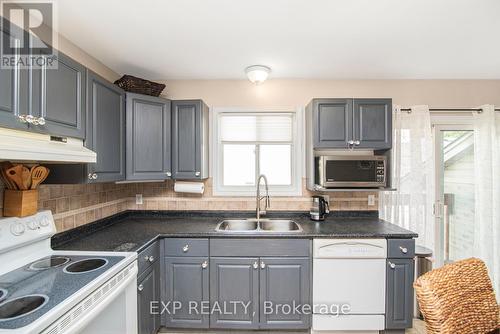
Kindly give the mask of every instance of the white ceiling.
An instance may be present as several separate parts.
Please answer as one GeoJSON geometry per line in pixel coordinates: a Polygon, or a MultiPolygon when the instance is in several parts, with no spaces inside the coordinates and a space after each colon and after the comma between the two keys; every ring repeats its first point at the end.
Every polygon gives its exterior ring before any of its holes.
{"type": "Polygon", "coordinates": [[[254,64],[262,64],[272,67],[272,78],[390,79],[397,78],[438,79],[500,79],[500,0],[58,0],[59,31],[67,38],[120,74],[126,73],[154,79],[244,79],[244,67],[254,64]]]}

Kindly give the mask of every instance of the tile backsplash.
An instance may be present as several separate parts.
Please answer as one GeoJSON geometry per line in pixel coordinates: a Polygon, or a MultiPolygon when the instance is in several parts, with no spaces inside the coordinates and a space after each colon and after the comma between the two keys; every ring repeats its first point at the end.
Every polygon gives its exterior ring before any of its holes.
{"type": "MultiPolygon", "coordinates": [[[[127,210],[255,210],[255,197],[217,197],[212,195],[212,183],[210,178],[205,181],[205,193],[201,195],[177,193],[173,191],[173,181],[149,183],[136,183],[124,184],[106,183],[82,185],[40,185],[39,190],[39,209],[48,209],[53,212],[58,231],[63,231],[127,210]],[[135,194],[143,194],[143,205],[135,205],[135,194]]],[[[330,209],[339,211],[350,210],[378,210],[378,192],[334,192],[328,194],[330,198],[330,209]],[[368,206],[368,195],[375,195],[376,201],[375,206],[368,206]]],[[[311,193],[303,186],[303,196],[297,197],[272,197],[270,210],[293,211],[309,211],[311,193]]],[[[3,185],[0,181],[0,214],[3,207],[3,185]]]]}

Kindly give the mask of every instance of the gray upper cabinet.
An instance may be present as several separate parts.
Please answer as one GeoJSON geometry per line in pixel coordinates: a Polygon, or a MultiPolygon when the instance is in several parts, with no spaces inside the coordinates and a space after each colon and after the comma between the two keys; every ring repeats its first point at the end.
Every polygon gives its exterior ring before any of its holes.
{"type": "Polygon", "coordinates": [[[347,147],[349,141],[352,137],[352,100],[348,99],[315,99],[312,106],[313,110],[312,117],[313,117],[314,137],[314,148],[342,148],[347,147]]]}
{"type": "Polygon", "coordinates": [[[384,149],[389,149],[392,145],[392,99],[354,99],[353,110],[354,140],[360,143],[355,146],[361,148],[384,149]]]}
{"type": "Polygon", "coordinates": [[[159,261],[158,261],[147,269],[138,277],[137,284],[138,294],[137,292],[138,330],[138,334],[155,334],[160,326],[160,319],[159,312],[155,314],[151,312],[151,301],[159,301],[160,291],[160,276],[159,261]]]}
{"type": "Polygon", "coordinates": [[[178,302],[180,307],[174,312],[171,306],[170,312],[164,312],[164,323],[166,327],[179,328],[209,328],[209,315],[201,312],[190,311],[190,306],[196,305],[199,311],[203,303],[209,303],[209,278],[208,257],[165,257],[164,263],[165,273],[164,297],[163,299],[164,303],[172,302],[170,303],[178,302]]]}
{"type": "Polygon", "coordinates": [[[306,123],[311,124],[307,129],[307,138],[311,138],[313,149],[335,149],[339,148],[368,149],[390,149],[392,145],[392,99],[345,99],[329,98],[327,99],[313,99],[310,104],[306,107],[306,123]]]}
{"type": "Polygon", "coordinates": [[[126,180],[164,180],[171,177],[171,101],[161,98],[137,94],[127,93],[126,96],[126,180]]]}
{"type": "Polygon", "coordinates": [[[403,329],[412,327],[414,295],[413,294],[414,268],[414,259],[409,259],[400,258],[396,259],[387,259],[386,282],[386,329],[403,329]]]}
{"type": "Polygon", "coordinates": [[[34,117],[42,117],[46,120],[46,125],[35,125],[31,126],[33,130],[50,134],[80,138],[85,138],[85,126],[86,68],[82,65],[59,51],[57,58],[57,69],[43,69],[45,78],[38,90],[33,87],[33,92],[40,91],[43,96],[43,103],[40,109],[40,113],[34,113],[34,117]]]}
{"type": "Polygon", "coordinates": [[[215,312],[210,315],[210,328],[217,328],[248,329],[259,329],[259,314],[258,310],[259,296],[259,276],[260,266],[258,258],[244,257],[212,257],[210,260],[210,298],[211,304],[216,304],[221,306],[228,305],[232,311],[227,314],[223,312],[215,312]],[[235,301],[239,303],[230,304],[235,301]]]}
{"type": "Polygon", "coordinates": [[[290,305],[293,309],[293,305],[305,305],[309,304],[310,298],[310,258],[261,258],[260,283],[260,329],[306,329],[310,327],[310,315],[291,312],[286,314],[282,309],[270,308],[271,305],[275,306],[279,304],[284,305],[290,305]]]}
{"type": "MultiPolygon", "coordinates": [[[[27,124],[21,123],[18,118],[19,112],[18,104],[19,92],[19,68],[0,68],[0,126],[16,129],[27,129],[27,124]]],[[[7,30],[1,30],[2,40],[7,39],[16,38],[7,30]]],[[[8,27],[4,24],[4,28],[8,27]]]]}
{"type": "Polygon", "coordinates": [[[178,179],[203,179],[208,177],[208,107],[200,100],[184,100],[182,101],[172,101],[172,166],[173,178],[178,179]]]}
{"type": "Polygon", "coordinates": [[[89,165],[90,182],[108,182],[121,181],[125,179],[125,92],[117,86],[107,81],[91,71],[88,71],[87,84],[87,107],[86,146],[97,152],[97,163],[89,165]]]}

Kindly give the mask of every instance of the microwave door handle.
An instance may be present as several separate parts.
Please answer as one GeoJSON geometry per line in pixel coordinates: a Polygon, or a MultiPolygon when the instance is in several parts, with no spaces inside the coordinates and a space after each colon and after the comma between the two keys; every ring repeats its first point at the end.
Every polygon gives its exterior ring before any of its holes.
{"type": "Polygon", "coordinates": [[[325,213],[328,214],[330,213],[329,202],[327,201],[323,202],[325,203],[325,213]]]}

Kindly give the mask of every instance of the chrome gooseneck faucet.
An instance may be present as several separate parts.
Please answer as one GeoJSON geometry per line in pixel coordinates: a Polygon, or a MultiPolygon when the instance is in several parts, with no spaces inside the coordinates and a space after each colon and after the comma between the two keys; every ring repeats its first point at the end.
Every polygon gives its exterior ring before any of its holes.
{"type": "Polygon", "coordinates": [[[261,215],[265,215],[267,212],[267,210],[270,206],[270,200],[268,188],[268,181],[265,175],[261,174],[258,179],[257,182],[256,203],[256,217],[257,221],[259,221],[261,215]],[[260,193],[260,189],[261,179],[265,180],[264,181],[266,194],[265,196],[261,196],[260,193]],[[265,198],[265,209],[261,211],[261,200],[265,198]]]}

